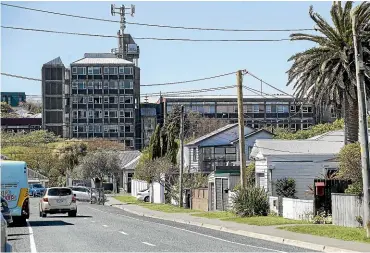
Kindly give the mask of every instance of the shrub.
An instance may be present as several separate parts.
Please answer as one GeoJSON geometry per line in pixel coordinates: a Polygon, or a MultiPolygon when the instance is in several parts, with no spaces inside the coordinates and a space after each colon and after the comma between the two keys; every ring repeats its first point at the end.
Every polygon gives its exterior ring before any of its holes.
{"type": "Polygon", "coordinates": [[[255,185],[255,163],[253,162],[251,163],[250,163],[246,169],[246,181],[248,185],[253,186],[255,185]]]}
{"type": "Polygon", "coordinates": [[[296,189],[295,188],[295,180],[291,178],[285,178],[281,179],[278,179],[275,186],[276,186],[276,192],[278,196],[290,198],[295,198],[296,189]]]}
{"type": "Polygon", "coordinates": [[[267,215],[269,211],[269,204],[267,194],[264,189],[249,186],[244,189],[240,187],[237,187],[235,194],[232,198],[233,207],[233,211],[238,215],[244,217],[267,215]]]}

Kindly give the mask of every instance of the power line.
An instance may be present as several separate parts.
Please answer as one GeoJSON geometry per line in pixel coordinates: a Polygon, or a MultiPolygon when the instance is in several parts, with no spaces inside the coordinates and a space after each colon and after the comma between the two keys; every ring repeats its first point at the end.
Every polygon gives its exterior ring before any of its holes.
{"type": "MultiPolygon", "coordinates": [[[[127,24],[143,26],[151,27],[166,28],[178,29],[191,30],[212,31],[235,32],[287,32],[310,31],[314,31],[316,30],[311,28],[295,29],[238,29],[216,28],[210,28],[192,27],[176,26],[166,25],[152,24],[146,23],[128,22],[126,21],[127,24]]],[[[90,20],[107,22],[114,23],[119,23],[120,21],[105,19],[85,16],[62,13],[32,8],[16,5],[1,3],[2,5],[10,7],[33,11],[40,12],[57,15],[70,17],[90,20]]]]}
{"type": "MultiPolygon", "coordinates": [[[[172,41],[195,42],[274,42],[291,41],[291,39],[283,38],[285,39],[200,39],[178,38],[167,38],[145,37],[133,37],[133,39],[138,40],[147,40],[168,41],[172,41]]],[[[63,34],[83,36],[97,37],[108,38],[119,38],[119,36],[113,35],[92,34],[86,33],[67,32],[61,31],[57,31],[41,29],[29,28],[18,27],[6,26],[0,26],[5,29],[19,30],[28,31],[41,32],[50,33],[63,34]]]]}

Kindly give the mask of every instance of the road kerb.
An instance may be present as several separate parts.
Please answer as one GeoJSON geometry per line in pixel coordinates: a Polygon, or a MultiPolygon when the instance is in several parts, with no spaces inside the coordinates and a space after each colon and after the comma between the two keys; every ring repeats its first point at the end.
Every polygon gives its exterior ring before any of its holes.
{"type": "Polygon", "coordinates": [[[279,237],[263,234],[257,233],[241,230],[235,230],[220,226],[195,222],[180,220],[182,219],[170,219],[153,215],[148,215],[127,209],[121,206],[110,205],[136,215],[141,216],[164,220],[171,221],[178,223],[187,224],[210,229],[214,230],[218,230],[230,233],[248,237],[274,242],[307,249],[324,252],[334,252],[357,253],[361,252],[343,249],[324,245],[311,243],[279,237]]]}

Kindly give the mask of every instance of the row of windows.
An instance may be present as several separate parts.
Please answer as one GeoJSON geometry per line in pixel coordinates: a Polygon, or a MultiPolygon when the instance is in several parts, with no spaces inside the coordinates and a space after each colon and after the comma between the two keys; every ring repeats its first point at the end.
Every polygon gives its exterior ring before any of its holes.
{"type": "Polygon", "coordinates": [[[73,97],[72,98],[72,103],[74,104],[78,104],[78,103],[82,104],[86,104],[86,102],[90,103],[90,104],[94,103],[95,104],[102,104],[104,101],[104,104],[117,104],[118,102],[121,104],[132,104],[133,102],[133,96],[103,96],[105,97],[100,96],[96,97],[91,96],[85,97],[87,96],[81,96],[79,97],[75,96],[73,97]]]}
{"type": "Polygon", "coordinates": [[[88,74],[89,75],[102,75],[102,73],[105,75],[116,75],[120,74],[133,75],[133,67],[125,67],[121,66],[123,67],[72,67],[72,74],[82,75],[86,75],[86,69],[88,74]]]}
{"type": "Polygon", "coordinates": [[[118,118],[118,114],[120,119],[121,118],[133,118],[133,110],[131,109],[123,109],[125,110],[120,110],[119,112],[116,110],[107,110],[103,112],[102,110],[87,110],[89,111],[83,110],[73,110],[72,113],[72,118],[75,119],[82,119],[86,118],[95,119],[99,119],[103,117],[104,114],[104,118],[118,118]]]}
{"type": "Polygon", "coordinates": [[[104,81],[104,82],[94,80],[96,81],[87,81],[89,82],[83,81],[72,81],[72,89],[103,89],[101,88],[108,89],[133,89],[133,80],[129,80],[115,81],[114,80],[108,81],[104,81]]]}
{"type": "Polygon", "coordinates": [[[73,128],[73,132],[86,133],[86,132],[93,133],[102,133],[102,131],[104,132],[117,133],[119,129],[121,131],[119,132],[132,133],[134,132],[134,126],[132,125],[99,125],[93,124],[95,125],[74,125],[73,128]]]}

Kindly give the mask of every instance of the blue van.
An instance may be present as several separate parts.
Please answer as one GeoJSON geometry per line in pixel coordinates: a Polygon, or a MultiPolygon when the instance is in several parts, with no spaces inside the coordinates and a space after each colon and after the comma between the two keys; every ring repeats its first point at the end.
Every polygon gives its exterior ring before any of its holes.
{"type": "Polygon", "coordinates": [[[29,201],[28,175],[26,162],[20,161],[13,161],[1,160],[1,195],[8,203],[9,208],[14,222],[18,221],[24,223],[28,219],[30,214],[29,201]]]}

